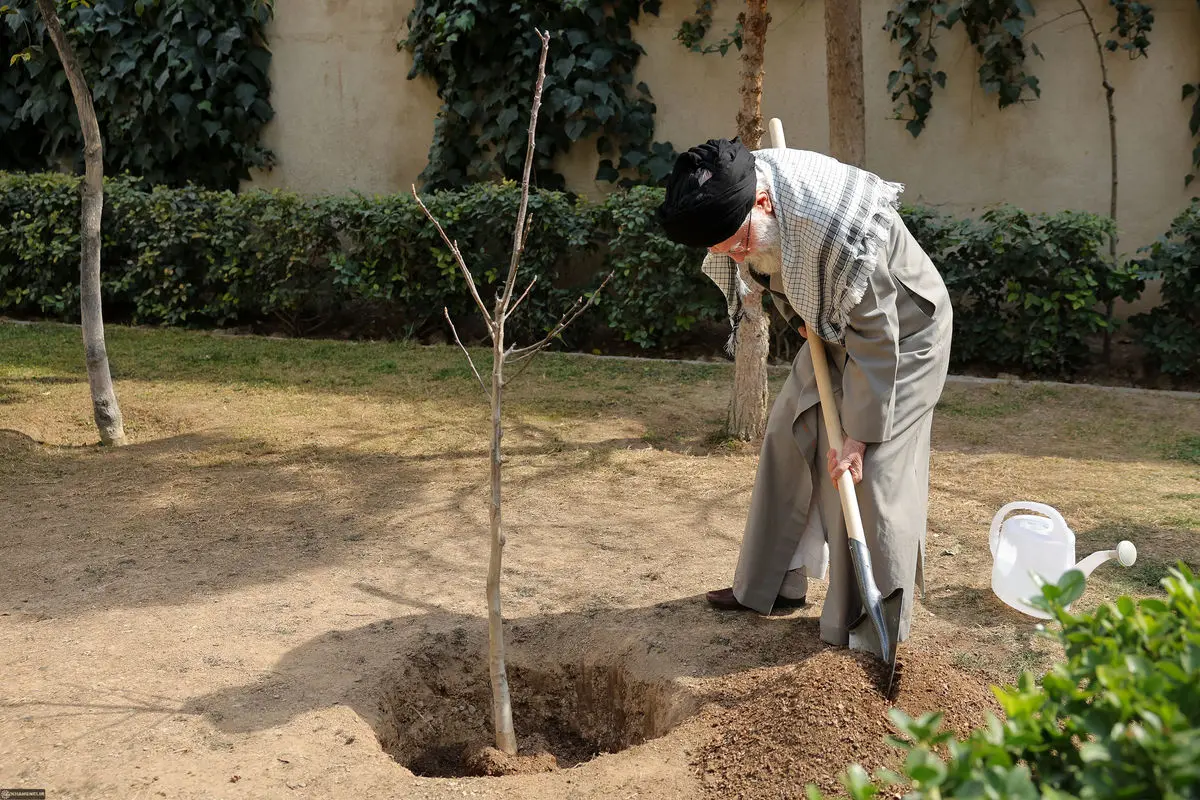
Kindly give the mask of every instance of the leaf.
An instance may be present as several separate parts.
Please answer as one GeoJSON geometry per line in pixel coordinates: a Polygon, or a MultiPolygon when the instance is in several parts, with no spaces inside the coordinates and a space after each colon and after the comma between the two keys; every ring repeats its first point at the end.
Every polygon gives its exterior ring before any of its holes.
{"type": "Polygon", "coordinates": [[[265,77],[268,75],[271,59],[271,52],[261,47],[251,47],[244,55],[244,61],[256,71],[261,76],[265,77]]]}
{"type": "Polygon", "coordinates": [[[596,173],[596,179],[602,181],[613,182],[619,179],[620,174],[613,165],[611,159],[606,159],[601,161],[596,173]]]}
{"type": "Polygon", "coordinates": [[[598,71],[602,70],[612,61],[613,55],[611,50],[604,48],[597,48],[592,54],[589,63],[594,71],[598,71]]]}
{"type": "Polygon", "coordinates": [[[565,35],[572,49],[573,50],[577,49],[587,42],[589,37],[582,31],[576,29],[572,29],[567,31],[565,35]]]}
{"type": "Polygon", "coordinates": [[[1084,743],[1079,750],[1080,759],[1085,763],[1107,762],[1112,760],[1112,756],[1107,746],[1097,742],[1093,741],[1084,743]]]}
{"type": "Polygon", "coordinates": [[[1008,18],[1003,23],[1003,28],[1011,34],[1015,38],[1019,39],[1023,35],[1025,26],[1024,20],[1019,18],[1008,18]]]}
{"type": "Polygon", "coordinates": [[[565,80],[576,65],[576,59],[574,55],[570,55],[556,62],[554,66],[554,70],[559,76],[565,80]]]}
{"type": "Polygon", "coordinates": [[[506,129],[516,122],[519,116],[517,108],[510,106],[501,111],[496,120],[497,125],[502,129],[506,129]]]}
{"type": "Polygon", "coordinates": [[[920,749],[915,749],[910,752],[905,764],[905,772],[914,781],[924,785],[935,786],[940,784],[945,778],[947,774],[947,769],[944,763],[936,756],[926,750],[920,749]]]}
{"type": "Polygon", "coordinates": [[[258,89],[253,84],[247,83],[240,83],[235,89],[234,93],[237,99],[244,109],[248,110],[258,95],[258,89]]]}
{"type": "Polygon", "coordinates": [[[206,28],[200,30],[197,35],[197,44],[202,47],[212,39],[212,32],[206,28]]]}
{"type": "Polygon", "coordinates": [[[859,764],[852,764],[841,777],[843,784],[855,800],[865,800],[877,794],[878,790],[871,784],[869,776],[859,764]]]}
{"type": "Polygon", "coordinates": [[[575,141],[579,139],[583,132],[586,126],[586,121],[580,118],[569,120],[564,127],[564,131],[571,141],[575,141]]]}
{"type": "Polygon", "coordinates": [[[232,49],[233,43],[242,37],[241,31],[236,28],[229,28],[220,34],[217,38],[217,50],[220,54],[225,55],[229,54],[232,49]]]}

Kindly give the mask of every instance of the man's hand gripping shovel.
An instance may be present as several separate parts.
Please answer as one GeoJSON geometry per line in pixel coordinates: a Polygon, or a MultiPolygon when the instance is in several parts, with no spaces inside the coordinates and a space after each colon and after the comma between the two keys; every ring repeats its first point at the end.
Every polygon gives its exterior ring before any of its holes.
{"type": "MultiPolygon", "coordinates": [[[[851,625],[849,631],[851,649],[869,651],[883,659],[888,665],[885,695],[890,695],[894,679],[903,601],[903,588],[898,588],[883,599],[874,578],[870,552],[866,544],[853,478],[847,469],[838,480],[839,495],[847,529],[849,549],[864,611],[851,625]]],[[[823,342],[810,330],[807,337],[817,380],[824,420],[831,446],[840,454],[844,445],[839,415],[834,400],[823,342]]]]}
{"type": "MultiPolygon", "coordinates": [[[[870,552],[866,543],[851,471],[845,470],[838,481],[839,494],[848,534],[848,544],[864,611],[849,628],[850,645],[852,649],[872,652],[886,663],[888,668],[885,695],[890,695],[895,676],[896,660],[903,601],[903,588],[898,588],[883,599],[874,578],[870,552]]],[[[807,336],[819,392],[824,420],[831,446],[841,455],[843,448],[842,427],[833,394],[824,345],[820,338],[810,329],[807,336]]],[[[768,126],[774,147],[785,147],[782,123],[773,117],[768,126]]]]}

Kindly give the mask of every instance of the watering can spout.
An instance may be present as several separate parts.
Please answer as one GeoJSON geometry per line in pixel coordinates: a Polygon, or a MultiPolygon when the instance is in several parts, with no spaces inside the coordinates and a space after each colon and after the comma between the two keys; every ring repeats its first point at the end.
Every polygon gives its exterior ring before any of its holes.
{"type": "Polygon", "coordinates": [[[1123,540],[1118,545],[1116,549],[1096,552],[1079,561],[1074,568],[1080,570],[1086,578],[1099,566],[1111,559],[1116,559],[1123,567],[1130,567],[1136,560],[1136,548],[1133,543],[1127,540],[1123,540]]]}

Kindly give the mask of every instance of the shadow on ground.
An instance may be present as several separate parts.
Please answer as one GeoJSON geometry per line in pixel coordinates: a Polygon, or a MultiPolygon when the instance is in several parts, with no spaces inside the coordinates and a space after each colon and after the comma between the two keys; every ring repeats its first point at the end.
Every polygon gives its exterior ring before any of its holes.
{"type": "MultiPolygon", "coordinates": [[[[699,595],[641,607],[538,615],[511,620],[507,625],[507,661],[514,670],[552,670],[558,668],[619,667],[636,680],[664,684],[683,679],[712,678],[750,670],[800,662],[829,647],[818,640],[817,619],[797,615],[772,617],[715,611],[699,595]]],[[[335,704],[346,704],[382,733],[381,699],[391,691],[405,666],[433,658],[442,669],[466,667],[486,687],[486,620],[477,616],[453,613],[374,586],[359,585],[355,588],[376,596],[382,593],[412,613],[350,629],[330,631],[289,651],[267,675],[251,683],[214,692],[186,701],[183,711],[202,714],[223,732],[241,733],[279,727],[302,715],[335,704]]]]}

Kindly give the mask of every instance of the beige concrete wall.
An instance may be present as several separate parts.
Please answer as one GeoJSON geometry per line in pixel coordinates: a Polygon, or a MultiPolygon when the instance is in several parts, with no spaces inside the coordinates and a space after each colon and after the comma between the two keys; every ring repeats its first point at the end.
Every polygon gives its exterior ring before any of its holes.
{"type": "MultiPolygon", "coordinates": [[[[891,0],[863,0],[868,152],[868,169],[907,184],[906,199],[934,204],[956,213],[974,213],[1003,200],[1037,212],[1072,208],[1107,212],[1110,180],[1107,117],[1094,43],[1079,13],[1055,19],[1077,7],[1074,0],[1038,0],[1032,36],[1046,60],[1030,59],[1029,68],[1042,80],[1042,100],[1000,111],[977,85],[977,56],[961,31],[941,32],[939,66],[949,74],[947,89],[937,92],[927,130],[916,140],[892,116],[885,78],[897,62],[896,50],[882,28],[891,0]]],[[[316,193],[358,190],[370,193],[406,190],[424,167],[438,101],[429,80],[405,80],[412,59],[395,48],[412,0],[292,0],[279,6],[271,31],[273,98],[278,117],[267,129],[267,143],[279,154],[280,166],[254,183],[316,193]]],[[[1120,222],[1123,250],[1151,242],[1194,195],[1182,186],[1193,144],[1186,125],[1191,106],[1180,101],[1180,85],[1200,79],[1200,12],[1194,0],[1158,0],[1149,60],[1130,61],[1122,54],[1108,55],[1115,94],[1120,162],[1120,222]]],[[[733,135],[738,101],[738,59],[686,52],[673,37],[680,21],[694,10],[693,0],[667,0],[660,17],[646,16],[635,34],[647,51],[637,75],[651,86],[658,108],[658,137],[682,149],[710,137],[733,135]]],[[[824,151],[828,147],[822,4],[813,0],[771,0],[773,21],[767,43],[764,113],[783,119],[790,146],[824,151]]],[[[592,179],[597,159],[590,141],[561,161],[573,189],[595,196],[607,188],[592,179]]],[[[742,6],[738,0],[720,0],[716,30],[726,30],[742,6]]],[[[1112,24],[1108,0],[1085,0],[1106,29],[1112,24]]]]}
{"type": "Polygon", "coordinates": [[[276,15],[267,33],[273,54],[270,72],[275,119],[265,129],[265,144],[277,154],[279,163],[272,171],[254,175],[253,185],[317,194],[355,190],[370,194],[407,190],[424,167],[439,101],[431,81],[404,79],[412,63],[408,53],[397,52],[396,40],[406,32],[405,20],[412,6],[411,0],[289,0],[276,4],[276,15]]]}

